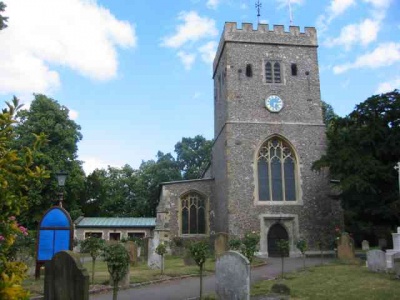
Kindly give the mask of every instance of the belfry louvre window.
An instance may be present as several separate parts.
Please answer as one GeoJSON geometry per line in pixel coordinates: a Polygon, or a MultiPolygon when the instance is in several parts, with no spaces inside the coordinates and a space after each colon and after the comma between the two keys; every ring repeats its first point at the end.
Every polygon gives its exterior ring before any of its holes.
{"type": "Polygon", "coordinates": [[[258,170],[258,185],[259,201],[296,201],[296,172],[297,164],[294,152],[288,144],[282,140],[276,137],[274,137],[263,144],[258,154],[258,160],[257,164],[258,170]]]}
{"type": "Polygon", "coordinates": [[[206,203],[204,198],[199,194],[195,192],[191,192],[185,196],[181,200],[181,214],[182,230],[182,234],[206,234],[206,203]]]}
{"type": "Polygon", "coordinates": [[[281,66],[279,62],[271,62],[269,61],[265,63],[265,79],[267,83],[280,83],[282,82],[281,71],[281,66]]]}

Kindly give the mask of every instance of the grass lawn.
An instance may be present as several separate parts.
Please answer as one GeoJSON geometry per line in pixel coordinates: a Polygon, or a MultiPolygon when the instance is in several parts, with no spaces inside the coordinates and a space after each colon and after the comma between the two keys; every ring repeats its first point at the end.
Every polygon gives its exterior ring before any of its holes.
{"type": "MultiPolygon", "coordinates": [[[[365,266],[340,264],[327,265],[310,268],[305,271],[301,271],[287,274],[283,282],[291,288],[291,299],[300,299],[304,300],[308,299],[347,300],[383,300],[395,300],[400,299],[400,279],[394,279],[393,275],[369,272],[365,266]]],[[[251,292],[252,296],[268,294],[273,284],[279,282],[279,280],[270,280],[257,283],[251,287],[251,292]]]]}

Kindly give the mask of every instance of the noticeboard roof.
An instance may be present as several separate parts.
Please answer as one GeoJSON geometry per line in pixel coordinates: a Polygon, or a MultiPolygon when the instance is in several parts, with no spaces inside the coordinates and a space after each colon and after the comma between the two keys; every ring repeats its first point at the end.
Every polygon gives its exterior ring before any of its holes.
{"type": "Polygon", "coordinates": [[[111,218],[103,217],[85,217],[77,220],[75,224],[75,228],[85,228],[92,227],[100,228],[133,227],[155,227],[156,218],[132,218],[134,217],[117,218],[109,217],[111,218]]]}

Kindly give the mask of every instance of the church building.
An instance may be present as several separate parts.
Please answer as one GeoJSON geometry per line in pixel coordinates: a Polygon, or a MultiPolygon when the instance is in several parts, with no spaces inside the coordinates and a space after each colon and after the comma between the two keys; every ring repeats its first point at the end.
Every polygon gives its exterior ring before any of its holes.
{"type": "Polygon", "coordinates": [[[316,172],[311,170],[312,163],[322,156],[326,148],[326,139],[321,106],[320,86],[317,51],[317,34],[315,28],[306,27],[303,33],[297,26],[290,26],[289,32],[285,32],[284,26],[276,25],[271,29],[267,25],[259,24],[255,30],[252,24],[244,23],[241,29],[234,23],[226,23],[213,64],[214,94],[214,139],[211,164],[201,179],[162,183],[157,211],[156,229],[160,234],[161,240],[169,240],[175,237],[203,237],[222,232],[235,236],[242,236],[248,232],[255,231],[260,233],[260,252],[272,256],[278,255],[276,241],[284,238],[290,243],[290,255],[297,255],[296,242],[300,239],[306,239],[311,250],[316,250],[319,242],[323,242],[326,248],[333,244],[335,225],[342,223],[342,212],[339,201],[330,197],[329,172],[316,172]]]}

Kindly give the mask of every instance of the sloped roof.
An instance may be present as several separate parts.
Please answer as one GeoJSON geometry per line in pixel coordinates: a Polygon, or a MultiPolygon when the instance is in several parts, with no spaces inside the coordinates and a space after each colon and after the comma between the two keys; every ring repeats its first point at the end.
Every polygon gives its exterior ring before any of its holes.
{"type": "Polygon", "coordinates": [[[129,217],[121,218],[115,217],[117,218],[109,217],[84,217],[75,221],[76,228],[91,227],[91,228],[95,227],[99,228],[100,227],[104,228],[129,227],[155,227],[156,223],[156,218],[137,218],[129,217]]]}

